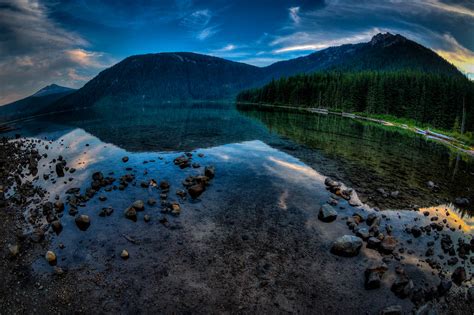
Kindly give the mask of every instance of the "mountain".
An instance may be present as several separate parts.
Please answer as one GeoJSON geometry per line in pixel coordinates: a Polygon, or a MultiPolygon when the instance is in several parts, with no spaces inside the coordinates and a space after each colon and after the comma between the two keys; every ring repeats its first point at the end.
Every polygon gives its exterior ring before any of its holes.
{"type": "Polygon", "coordinates": [[[459,76],[464,76],[457,68],[438,55],[433,51],[423,46],[400,35],[393,35],[389,33],[381,33],[374,36],[369,43],[348,44],[337,47],[331,47],[311,54],[307,56],[285,61],[278,62],[268,66],[266,70],[275,78],[292,75],[299,73],[309,73],[321,71],[329,71],[333,70],[342,71],[368,71],[366,70],[381,71],[408,70],[452,75],[459,76]]]}
{"type": "Polygon", "coordinates": [[[0,119],[4,121],[20,117],[24,117],[42,113],[52,104],[63,97],[72,93],[77,90],[71,88],[60,86],[55,84],[51,84],[41,89],[32,95],[25,98],[6,105],[0,106],[0,119]]]}
{"type": "Polygon", "coordinates": [[[410,70],[459,76],[464,75],[452,65],[431,50],[402,36],[387,33],[375,35],[369,43],[351,44],[328,48],[303,57],[275,63],[266,67],[258,67],[210,56],[186,52],[148,54],[132,56],[103,71],[76,92],[59,99],[55,103],[41,108],[43,112],[89,107],[97,103],[116,104],[126,104],[130,102],[155,104],[161,102],[199,100],[216,100],[233,99],[240,91],[250,88],[262,86],[272,80],[297,74],[336,70],[341,71],[355,71],[372,70],[379,71],[410,70]]]}

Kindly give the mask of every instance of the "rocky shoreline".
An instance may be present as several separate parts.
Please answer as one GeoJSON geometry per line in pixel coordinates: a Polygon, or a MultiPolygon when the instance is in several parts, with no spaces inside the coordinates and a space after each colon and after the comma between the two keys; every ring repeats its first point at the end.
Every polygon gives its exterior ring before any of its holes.
{"type": "MultiPolygon", "coordinates": [[[[94,172],[88,182],[87,188],[73,187],[67,190],[65,196],[53,195],[34,183],[39,177],[39,169],[50,170],[42,173],[42,179],[56,185],[69,184],[77,171],[61,156],[49,157],[37,147],[48,149],[50,142],[41,140],[4,138],[1,142],[0,159],[1,170],[0,195],[2,245],[3,251],[0,308],[10,313],[51,312],[95,312],[97,306],[86,302],[95,300],[94,288],[101,287],[106,291],[107,275],[86,265],[70,269],[61,264],[62,258],[51,245],[51,240],[72,226],[64,226],[62,217],[72,216],[78,233],[88,233],[97,220],[84,210],[92,199],[103,205],[97,215],[102,218],[117,216],[136,224],[139,218],[146,224],[156,223],[179,235],[182,230],[174,219],[181,215],[183,203],[190,207],[206,190],[216,176],[216,168],[210,165],[202,167],[204,155],[190,152],[178,156],[172,161],[177,170],[195,170],[198,175],[186,176],[178,188],[166,180],[153,179],[149,174],[139,174],[149,179],[141,180],[125,155],[120,161],[127,173],[117,177],[115,172],[94,172]],[[115,209],[107,204],[111,192],[127,193],[131,186],[145,190],[152,190],[159,195],[159,201],[153,198],[133,200],[126,209],[115,209]],[[31,267],[39,257],[51,265],[52,274],[36,274],[31,267]],[[153,215],[144,210],[160,207],[160,215],[153,215]]],[[[327,177],[324,182],[330,197],[317,211],[317,217],[325,229],[337,224],[337,230],[348,232],[334,239],[326,254],[347,259],[359,259],[363,251],[372,258],[362,274],[353,276],[362,279],[360,291],[378,291],[388,283],[394,296],[387,299],[391,302],[382,309],[366,309],[368,313],[402,314],[406,308],[405,302],[399,305],[395,302],[410,300],[416,314],[426,314],[430,312],[471,314],[474,307],[473,267],[474,263],[474,240],[471,235],[463,233],[461,226],[445,218],[453,215],[449,209],[422,212],[414,211],[412,224],[397,224],[395,220],[404,214],[393,214],[364,206],[360,201],[356,192],[327,177]]],[[[124,246],[115,256],[127,263],[140,258],[124,246]]],[[[140,241],[124,233],[125,241],[134,246],[141,246],[140,241]]],[[[175,306],[178,313],[188,311],[188,308],[175,306]]],[[[240,241],[249,242],[248,236],[243,235],[240,241]]],[[[125,286],[114,294],[121,296],[125,286]]],[[[230,312],[241,312],[229,305],[230,312]]],[[[236,255],[240,245],[235,245],[236,255]]],[[[168,310],[173,310],[173,305],[168,305],[168,310]]],[[[147,159],[144,164],[155,162],[147,159]]]]}

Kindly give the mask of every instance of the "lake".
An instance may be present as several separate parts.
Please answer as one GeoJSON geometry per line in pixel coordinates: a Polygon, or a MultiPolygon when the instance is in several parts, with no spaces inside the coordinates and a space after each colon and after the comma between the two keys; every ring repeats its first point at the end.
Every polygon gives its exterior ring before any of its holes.
{"type": "MultiPolygon", "coordinates": [[[[431,270],[432,262],[420,258],[426,250],[426,242],[436,238],[430,233],[415,239],[405,230],[415,223],[421,226],[445,220],[444,231],[450,234],[454,243],[471,235],[474,224],[471,208],[460,209],[451,203],[458,197],[474,198],[474,160],[442,145],[406,131],[336,116],[290,111],[238,110],[234,104],[214,103],[193,104],[162,104],[154,107],[128,106],[107,106],[46,116],[18,123],[16,132],[27,138],[43,140],[37,145],[39,153],[48,155],[39,163],[36,184],[46,189],[47,199],[69,201],[60,217],[62,231],[47,234],[47,249],[54,250],[58,258],[57,264],[74,275],[69,285],[87,290],[91,281],[109,289],[95,293],[105,311],[143,312],[148,304],[164,311],[179,299],[180,311],[236,310],[242,305],[247,311],[268,312],[275,307],[286,312],[342,312],[350,308],[357,314],[395,302],[407,309],[411,308],[409,300],[395,300],[390,288],[394,275],[384,278],[383,290],[369,291],[363,289],[362,275],[369,262],[385,258],[392,271],[400,260],[419,287],[437,286],[439,279],[431,270]],[[380,229],[396,237],[401,248],[387,257],[365,246],[357,259],[344,259],[330,253],[332,242],[342,235],[351,233],[344,221],[358,212],[363,216],[380,210],[384,218],[380,229]],[[210,165],[215,168],[215,174],[202,194],[196,198],[178,195],[190,177],[200,177],[210,165]],[[327,175],[354,189],[348,201],[328,191],[325,182],[327,175]],[[318,210],[329,201],[337,209],[338,221],[323,224],[318,218],[318,210]],[[116,180],[87,195],[96,172],[116,180]],[[137,200],[144,200],[144,211],[138,211],[136,221],[127,219],[123,212],[137,200]],[[55,176],[55,164],[62,159],[75,171],[59,178],[55,176]],[[90,225],[85,231],[77,228],[74,218],[82,214],[90,216],[90,225]],[[171,203],[179,205],[179,213],[164,211],[171,203]],[[176,158],[189,159],[188,168],[177,165],[176,158]],[[356,306],[351,301],[355,291],[360,299],[356,306]],[[128,250],[129,259],[121,259],[122,250],[128,250]],[[114,210],[104,216],[103,208],[114,210]],[[159,188],[165,181],[171,188],[159,188]],[[129,298],[118,300],[112,296],[125,296],[129,298]],[[334,294],[342,303],[334,303],[334,294]],[[82,194],[71,192],[76,187],[82,194]]],[[[54,272],[42,256],[34,260],[33,271],[47,282],[54,272]]],[[[47,226],[45,222],[31,217],[38,208],[25,208],[25,217],[31,222],[31,231],[47,226]]],[[[433,253],[442,254],[442,246],[436,242],[433,253]]],[[[457,266],[444,264],[443,268],[450,270],[457,266]]],[[[472,259],[464,265],[472,269],[472,259]]]]}

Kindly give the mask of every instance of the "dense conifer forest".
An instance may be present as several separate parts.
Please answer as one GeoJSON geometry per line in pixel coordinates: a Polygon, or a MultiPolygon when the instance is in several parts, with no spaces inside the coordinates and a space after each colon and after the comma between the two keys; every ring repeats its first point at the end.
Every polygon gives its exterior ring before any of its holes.
{"type": "Polygon", "coordinates": [[[237,97],[237,102],[262,103],[300,107],[309,107],[324,108],[337,111],[365,113],[375,115],[390,115],[410,119],[422,124],[457,132],[474,130],[474,115],[473,111],[474,95],[474,83],[461,76],[456,76],[408,71],[397,71],[393,72],[332,72],[308,74],[304,74],[272,81],[263,87],[241,92],[237,97]]]}

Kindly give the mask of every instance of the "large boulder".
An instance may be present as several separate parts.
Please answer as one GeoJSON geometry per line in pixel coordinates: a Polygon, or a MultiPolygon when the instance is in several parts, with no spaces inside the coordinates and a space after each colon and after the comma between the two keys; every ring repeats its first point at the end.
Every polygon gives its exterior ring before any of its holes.
{"type": "Polygon", "coordinates": [[[346,257],[352,257],[358,255],[363,243],[361,238],[351,235],[345,235],[339,238],[332,244],[331,252],[336,255],[346,257]]]}

